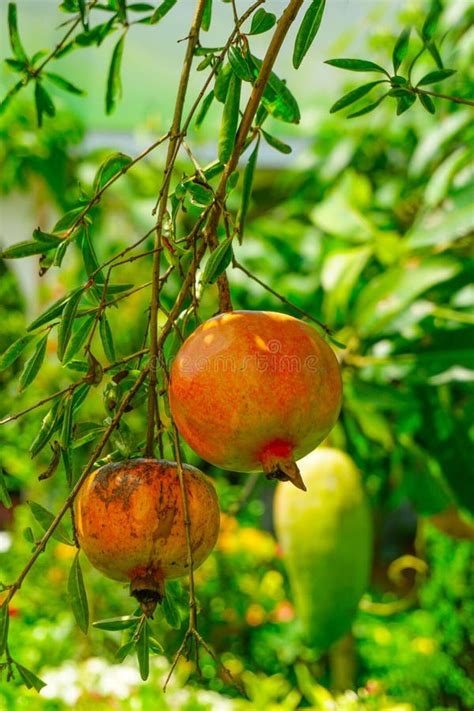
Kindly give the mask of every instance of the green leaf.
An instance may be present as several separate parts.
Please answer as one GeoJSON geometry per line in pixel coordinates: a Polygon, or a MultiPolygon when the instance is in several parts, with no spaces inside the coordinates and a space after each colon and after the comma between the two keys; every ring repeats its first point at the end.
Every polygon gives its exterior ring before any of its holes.
{"type": "Polygon", "coordinates": [[[6,259],[14,259],[26,257],[34,255],[43,254],[57,247],[59,243],[51,241],[50,242],[42,241],[40,242],[35,240],[36,241],[23,241],[13,245],[2,251],[1,258],[6,259]]]}
{"type": "Polygon", "coordinates": [[[77,0],[77,2],[79,9],[81,20],[83,26],[86,31],[90,28],[88,26],[87,9],[86,0],[77,0]]]}
{"type": "Polygon", "coordinates": [[[418,94],[419,99],[424,108],[431,114],[435,114],[436,110],[435,104],[429,95],[422,93],[424,94],[418,94]]]}
{"type": "Polygon", "coordinates": [[[369,113],[376,109],[388,95],[388,93],[382,95],[379,99],[372,103],[355,112],[348,115],[347,118],[352,119],[369,113]]]}
{"type": "Polygon", "coordinates": [[[129,615],[125,616],[115,617],[101,620],[92,623],[93,628],[109,631],[117,631],[127,629],[137,625],[141,618],[133,615],[129,615]]]}
{"type": "Polygon", "coordinates": [[[27,68],[27,63],[24,61],[17,60],[10,58],[6,58],[4,61],[11,69],[17,72],[22,72],[26,70],[27,68]]]}
{"type": "Polygon", "coordinates": [[[33,353],[24,366],[19,381],[20,390],[24,390],[33,382],[42,366],[45,356],[48,337],[49,333],[48,333],[39,340],[33,353]]]}
{"type": "MultiPolygon", "coordinates": [[[[262,98],[262,102],[266,110],[274,117],[289,123],[299,123],[300,119],[300,112],[298,104],[295,98],[284,82],[273,72],[271,72],[268,83],[266,87],[262,98]]],[[[256,57],[252,55],[251,60],[254,66],[254,75],[256,80],[261,67],[262,61],[256,57]]]]}
{"type": "Polygon", "coordinates": [[[333,105],[330,109],[330,113],[334,113],[350,105],[370,92],[374,87],[383,83],[383,79],[379,81],[371,82],[363,85],[349,92],[343,96],[337,101],[333,105]]]}
{"type": "MultiPolygon", "coordinates": [[[[68,231],[70,227],[71,227],[77,223],[82,221],[81,219],[83,216],[84,208],[83,206],[79,206],[72,209],[65,213],[55,225],[53,229],[54,233],[60,233],[68,231]]],[[[87,215],[83,219],[87,221],[87,215]]]]}
{"type": "Polygon", "coordinates": [[[58,426],[62,412],[62,407],[63,403],[62,400],[57,400],[52,407],[44,417],[39,431],[36,437],[30,447],[30,454],[33,459],[47,443],[58,426]]]}
{"type": "Polygon", "coordinates": [[[30,670],[21,665],[17,662],[15,662],[15,666],[23,681],[28,689],[34,688],[38,692],[47,685],[44,682],[30,670]]]}
{"type": "Polygon", "coordinates": [[[11,498],[8,490],[6,484],[6,478],[4,472],[0,470],[0,502],[7,508],[11,508],[12,504],[11,498]]]}
{"type": "Polygon", "coordinates": [[[228,56],[230,65],[235,75],[243,81],[254,82],[254,75],[252,71],[252,68],[244,57],[241,51],[238,47],[233,46],[229,49],[228,56]]]}
{"type": "Polygon", "coordinates": [[[292,148],[287,144],[275,137],[261,129],[261,132],[264,138],[267,143],[278,151],[284,154],[288,154],[292,152],[292,148]]]}
{"type": "Polygon", "coordinates": [[[8,603],[3,602],[0,608],[0,657],[4,654],[8,638],[9,618],[9,614],[8,603]]]}
{"type": "Polygon", "coordinates": [[[35,539],[33,531],[31,527],[26,527],[22,532],[23,538],[28,542],[32,544],[36,543],[35,542],[35,539]]]}
{"type": "Polygon", "coordinates": [[[437,0],[432,0],[431,8],[427,17],[426,18],[422,28],[422,38],[426,41],[431,40],[434,35],[436,31],[439,20],[443,9],[441,3],[437,0]]]}
{"type": "Polygon", "coordinates": [[[165,593],[162,604],[162,609],[165,619],[169,626],[175,629],[179,629],[181,626],[181,619],[175,596],[170,592],[169,587],[165,593]]]}
{"type": "Polygon", "coordinates": [[[230,81],[223,112],[219,135],[218,148],[218,157],[220,162],[224,164],[228,161],[232,153],[235,141],[239,119],[240,94],[241,90],[241,80],[234,74],[232,74],[230,81]]]}
{"type": "Polygon", "coordinates": [[[0,371],[4,370],[10,366],[16,361],[34,337],[33,335],[29,334],[22,336],[9,346],[9,348],[4,352],[0,358],[0,371]]]}
{"type": "Polygon", "coordinates": [[[105,279],[103,273],[100,269],[99,262],[88,230],[84,230],[81,235],[80,244],[84,265],[87,275],[95,281],[98,289],[93,290],[99,300],[101,296],[100,289],[100,282],[105,284],[105,279]]]}
{"type": "Polygon", "coordinates": [[[73,448],[79,447],[95,439],[104,432],[104,426],[89,422],[83,422],[78,424],[74,428],[74,434],[73,432],[74,439],[73,448]]]}
{"type": "Polygon", "coordinates": [[[155,637],[149,636],[149,647],[150,651],[156,654],[163,654],[164,652],[163,646],[160,643],[155,637]]]}
{"type": "Polygon", "coordinates": [[[115,656],[115,660],[118,662],[122,662],[130,654],[135,651],[136,645],[136,641],[132,639],[124,644],[116,651],[115,656]]]}
{"type": "Polygon", "coordinates": [[[232,66],[228,63],[222,66],[218,72],[215,80],[214,91],[215,98],[221,103],[224,103],[226,99],[228,88],[232,74],[232,66]]]}
{"type": "MultiPolygon", "coordinates": [[[[78,352],[85,342],[90,332],[96,317],[92,315],[90,316],[79,320],[79,323],[71,336],[63,358],[63,363],[67,364],[78,352]]],[[[76,318],[76,324],[78,321],[76,318]]]]}
{"type": "Polygon", "coordinates": [[[65,297],[61,297],[58,301],[54,302],[44,313],[39,316],[27,327],[27,331],[30,332],[35,330],[41,326],[53,320],[61,314],[70,295],[66,295],[65,297]]]}
{"type": "Polygon", "coordinates": [[[69,447],[71,443],[72,437],[73,413],[73,397],[70,395],[66,400],[64,408],[64,412],[62,426],[61,431],[60,442],[61,446],[65,449],[69,447]]]}
{"type": "Polygon", "coordinates": [[[440,70],[433,71],[427,74],[418,81],[417,86],[421,86],[435,83],[440,82],[456,73],[457,70],[447,69],[442,69],[440,70]]]}
{"type": "Polygon", "coordinates": [[[276,16],[272,13],[266,12],[263,8],[259,8],[252,17],[251,27],[249,32],[246,34],[254,35],[266,32],[274,26],[276,22],[276,16]]]}
{"type": "Polygon", "coordinates": [[[214,98],[214,91],[213,89],[206,95],[202,101],[199,109],[196,116],[195,123],[195,127],[198,128],[201,126],[208,112],[214,98]]]}
{"type": "Polygon", "coordinates": [[[190,199],[193,204],[200,206],[205,206],[210,205],[213,199],[213,195],[212,190],[201,184],[193,181],[185,184],[186,189],[190,196],[190,199]]]}
{"type": "Polygon", "coordinates": [[[106,113],[111,114],[115,109],[117,102],[121,98],[122,89],[120,73],[121,69],[121,64],[123,53],[125,37],[125,32],[120,38],[114,48],[112,55],[107,81],[106,98],[106,113]]]}
{"type": "Polygon", "coordinates": [[[58,330],[58,340],[57,351],[58,359],[62,361],[71,336],[75,317],[81,300],[83,295],[83,289],[82,287],[72,292],[70,297],[66,303],[62,314],[62,318],[58,330]]]}
{"type": "Polygon", "coordinates": [[[338,59],[326,60],[325,63],[335,67],[357,72],[378,72],[387,74],[383,67],[370,61],[357,59],[343,58],[336,58],[338,59]]]}
{"type": "Polygon", "coordinates": [[[439,69],[443,69],[444,65],[443,66],[443,61],[440,54],[434,41],[433,41],[426,43],[426,47],[429,52],[435,61],[439,69]]]}
{"type": "Polygon", "coordinates": [[[393,50],[392,59],[395,74],[396,74],[402,62],[406,56],[408,51],[411,29],[412,28],[408,27],[403,30],[399,36],[393,50]]]}
{"type": "Polygon", "coordinates": [[[114,343],[112,331],[109,322],[105,313],[104,312],[100,318],[99,324],[99,328],[100,336],[105,355],[109,361],[109,363],[113,363],[116,360],[114,343]]]}
{"type": "Polygon", "coordinates": [[[204,9],[201,24],[201,29],[204,31],[209,31],[211,23],[212,15],[212,0],[206,0],[205,8],[204,9]]]}
{"type": "Polygon", "coordinates": [[[254,176],[257,160],[260,141],[258,137],[256,145],[250,156],[245,169],[243,179],[241,204],[237,219],[239,235],[239,241],[242,242],[245,227],[245,223],[250,203],[254,176]]]}
{"type": "Polygon", "coordinates": [[[226,239],[219,244],[219,245],[211,254],[207,262],[200,282],[204,285],[214,283],[230,264],[233,254],[231,239],[226,239]]]}
{"type": "Polygon", "coordinates": [[[401,115],[411,108],[411,107],[416,101],[416,94],[407,94],[405,93],[397,98],[397,115],[401,115]]]}
{"type": "Polygon", "coordinates": [[[148,642],[149,636],[149,627],[147,622],[145,622],[142,627],[139,637],[136,644],[136,651],[141,678],[145,681],[149,675],[149,646],[148,642]]]}
{"type": "Polygon", "coordinates": [[[83,633],[87,634],[89,622],[89,611],[87,597],[80,565],[79,560],[80,551],[78,551],[75,556],[73,563],[70,570],[68,581],[68,590],[69,600],[75,619],[83,633]]]}
{"type": "MultiPolygon", "coordinates": [[[[35,519],[45,532],[49,529],[55,518],[53,514],[41,505],[32,501],[27,501],[28,504],[35,519]]],[[[74,543],[71,539],[64,525],[60,522],[52,535],[55,539],[69,546],[74,546],[74,543]]]]}
{"type": "Polygon", "coordinates": [[[155,24],[159,22],[173,7],[176,4],[177,0],[164,0],[156,9],[150,19],[150,24],[155,24]]]}
{"type": "Polygon", "coordinates": [[[304,57],[311,46],[315,38],[320,27],[325,7],[325,0],[312,0],[304,16],[296,37],[293,54],[293,65],[297,70],[301,64],[304,57]]]}
{"type": "Polygon", "coordinates": [[[98,192],[100,190],[116,175],[124,171],[124,168],[130,164],[132,160],[128,155],[118,152],[108,157],[99,168],[94,179],[94,192],[98,192]]]}
{"type": "Polygon", "coordinates": [[[18,29],[17,14],[17,8],[15,3],[9,3],[8,8],[8,23],[10,43],[13,54],[21,61],[27,61],[27,56],[21,42],[18,29]]]}
{"type": "Polygon", "coordinates": [[[40,82],[40,80],[35,80],[35,101],[37,116],[37,121],[38,127],[41,127],[43,122],[43,114],[53,117],[56,113],[53,101],[48,93],[44,88],[40,82]]]}
{"type": "Polygon", "coordinates": [[[56,247],[64,242],[62,238],[54,234],[43,232],[38,226],[33,232],[33,239],[38,242],[43,243],[49,244],[50,243],[56,245],[56,247]]]}
{"type": "Polygon", "coordinates": [[[84,91],[73,84],[59,75],[55,73],[49,72],[45,72],[44,75],[53,83],[60,88],[64,90],[69,93],[77,95],[83,95],[84,91]]]}

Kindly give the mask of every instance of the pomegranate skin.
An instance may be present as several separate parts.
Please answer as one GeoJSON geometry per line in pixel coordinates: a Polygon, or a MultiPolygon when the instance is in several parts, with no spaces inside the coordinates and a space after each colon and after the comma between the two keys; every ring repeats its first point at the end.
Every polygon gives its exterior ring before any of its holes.
{"type": "MultiPolygon", "coordinates": [[[[134,459],[106,465],[91,473],[80,490],[75,502],[75,526],[80,545],[92,565],[112,580],[131,582],[131,592],[142,602],[144,598],[161,601],[165,580],[184,576],[189,572],[182,500],[176,463],[151,459],[134,459]]],[[[183,477],[187,494],[194,568],[198,567],[209,555],[217,540],[220,518],[218,499],[212,482],[196,468],[183,464],[183,477]]]]}
{"type": "Polygon", "coordinates": [[[305,489],[294,461],[311,452],[328,434],[337,420],[341,406],[342,388],[339,365],[333,351],[314,329],[298,319],[277,312],[235,311],[217,316],[200,325],[181,347],[171,368],[169,394],[171,412],[180,434],[200,457],[220,468],[245,472],[264,471],[269,478],[290,479],[297,487],[305,489]]]}

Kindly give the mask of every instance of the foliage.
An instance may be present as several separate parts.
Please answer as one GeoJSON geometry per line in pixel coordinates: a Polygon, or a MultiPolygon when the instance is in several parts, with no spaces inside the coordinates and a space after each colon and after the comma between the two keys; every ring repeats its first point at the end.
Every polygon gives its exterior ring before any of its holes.
{"type": "MultiPolygon", "coordinates": [[[[376,558],[369,602],[391,605],[403,593],[387,583],[386,563],[413,549],[415,517],[421,530],[423,519],[452,503],[474,514],[473,490],[467,477],[472,451],[468,436],[472,402],[472,261],[467,236],[471,233],[470,113],[460,103],[440,102],[436,120],[415,105],[409,114],[396,121],[385,103],[370,117],[348,125],[337,116],[320,116],[304,168],[279,171],[260,169],[257,159],[273,148],[285,155],[292,149],[280,137],[286,124],[299,121],[299,108],[290,88],[271,72],[246,143],[237,150],[237,116],[247,89],[255,88],[262,63],[247,47],[253,35],[275,29],[274,14],[258,9],[230,48],[195,46],[199,70],[212,73],[194,117],[205,122],[205,107],[223,111],[217,154],[220,160],[201,166],[191,149],[183,150],[170,170],[169,200],[151,222],[149,215],[156,202],[156,172],[165,166],[160,159],[143,161],[170,137],[161,137],[143,155],[132,157],[116,151],[71,156],[83,130],[72,118],[57,114],[53,125],[48,117],[54,110],[47,89],[52,84],[74,92],[45,62],[101,43],[108,34],[115,35],[105,104],[110,112],[120,98],[120,66],[127,33],[135,22],[164,23],[174,3],[126,8],[126,3],[108,2],[105,22],[94,24],[95,4],[73,0],[62,3],[74,32],[53,54],[27,56],[14,9],[10,9],[11,69],[22,77],[3,106],[2,137],[5,145],[4,191],[27,185],[39,205],[52,198],[61,216],[55,224],[31,222],[32,238],[6,248],[4,256],[41,255],[41,308],[29,315],[28,334],[33,338],[23,339],[24,317],[11,273],[2,261],[2,352],[17,342],[1,376],[6,423],[1,429],[3,480],[12,495],[17,489],[37,505],[16,507],[11,550],[2,555],[2,584],[11,583],[89,465],[142,453],[150,430],[149,404],[153,387],[161,393],[167,378],[163,368],[155,384],[146,377],[158,334],[148,334],[150,274],[157,251],[162,279],[155,322],[170,337],[161,344],[165,361],[171,360],[184,336],[225,298],[225,272],[238,308],[281,310],[327,324],[344,368],[345,403],[331,442],[352,454],[364,477],[377,525],[376,558]],[[34,81],[37,122],[43,124],[31,148],[32,106],[9,101],[26,83],[34,81]],[[202,237],[218,196],[226,202],[221,222],[202,237]],[[210,254],[200,272],[195,258],[196,243],[210,254]],[[223,163],[244,154],[243,165],[227,171],[223,163]],[[180,300],[186,275],[197,285],[180,300]],[[25,418],[9,419],[9,414],[35,407],[25,418]],[[162,241],[156,246],[156,220],[162,241]],[[104,448],[95,445],[108,432],[104,448]]],[[[249,701],[230,701],[237,709],[317,707],[329,701],[330,663],[303,643],[283,564],[271,533],[268,515],[270,487],[261,482],[248,501],[241,500],[243,477],[213,470],[182,445],[183,458],[215,476],[224,512],[222,534],[215,555],[196,574],[200,632],[225,666],[244,685],[249,701]]],[[[399,699],[405,711],[473,706],[473,689],[468,672],[472,671],[472,545],[458,544],[428,530],[426,549],[419,546],[415,552],[429,562],[430,578],[420,586],[414,608],[383,620],[364,610],[353,626],[360,665],[355,691],[338,700],[336,708],[388,708],[399,699]]],[[[67,587],[80,627],[87,628],[75,549],[65,542],[72,535],[69,519],[38,557],[22,590],[10,604],[10,654],[17,663],[13,684],[3,685],[0,699],[8,707],[30,704],[34,691],[17,698],[17,685],[38,686],[27,669],[39,673],[65,702],[89,706],[95,690],[81,689],[79,674],[98,673],[114,681],[113,662],[131,649],[129,631],[104,629],[110,619],[140,615],[124,589],[102,578],[81,558],[92,622],[96,623],[86,638],[64,605],[67,587]]],[[[178,648],[186,627],[188,584],[171,591],[164,609],[150,622],[151,682],[142,687],[128,657],[122,667],[144,708],[159,698],[164,708],[204,708],[217,701],[194,687],[238,697],[226,673],[205,649],[200,649],[203,680],[198,680],[194,663],[180,660],[176,688],[186,683],[186,699],[158,696],[165,669],[161,644],[167,656],[178,648]]],[[[442,45],[458,87],[469,81],[461,50],[450,64],[456,45],[466,47],[467,23],[463,16],[451,28],[438,16],[437,37],[449,31],[442,45]]],[[[428,51],[436,62],[435,3],[428,18],[416,17],[424,52],[415,61],[421,75],[434,69],[424,63],[428,51]]],[[[173,457],[171,425],[165,403],[150,420],[156,452],[173,457]]],[[[395,77],[417,55],[408,33],[392,38],[395,77]]],[[[300,28],[318,29],[324,3],[311,2],[300,28]]],[[[308,46],[302,29],[297,33],[293,62],[301,63],[308,46]]],[[[43,691],[37,708],[62,708],[43,691]]],[[[105,709],[112,687],[101,689],[105,709]]],[[[362,98],[361,88],[351,87],[351,98],[362,98]]]]}

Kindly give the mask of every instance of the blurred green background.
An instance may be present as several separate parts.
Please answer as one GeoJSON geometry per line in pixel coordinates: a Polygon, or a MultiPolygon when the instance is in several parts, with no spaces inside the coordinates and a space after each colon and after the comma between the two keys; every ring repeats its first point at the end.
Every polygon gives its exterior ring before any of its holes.
{"type": "MultiPolygon", "coordinates": [[[[272,132],[295,148],[291,157],[264,149],[256,178],[244,243],[235,250],[239,262],[288,300],[331,326],[346,348],[337,350],[343,367],[345,405],[329,443],[350,453],[361,471],[373,511],[376,536],[372,580],[353,626],[356,673],[353,690],[341,695],[329,691],[334,652],[319,657],[303,639],[271,518],[272,485],[262,479],[236,517],[232,513],[247,476],[215,471],[185,447],[186,460],[215,476],[224,516],[217,550],[196,574],[201,632],[244,686],[250,700],[242,700],[209,656],[202,653],[203,680],[196,679],[191,662],[182,662],[166,696],[159,690],[169,664],[161,653],[153,659],[150,681],[141,683],[134,659],[114,664],[121,633],[92,630],[84,637],[67,606],[66,583],[74,549],[52,540],[14,600],[11,616],[11,654],[48,683],[39,695],[13,683],[0,682],[0,709],[70,709],[230,709],[389,709],[401,711],[466,711],[474,707],[474,544],[438,530],[474,515],[472,428],[473,337],[472,234],[473,222],[472,115],[466,107],[444,102],[433,117],[418,105],[398,119],[389,105],[353,122],[327,112],[342,91],[358,84],[321,61],[332,56],[365,56],[387,64],[387,53],[404,23],[421,23],[428,6],[422,1],[391,3],[329,3],[321,37],[299,74],[290,69],[289,50],[279,58],[279,69],[302,104],[302,124],[297,128],[269,122],[272,132]],[[408,566],[398,585],[389,575],[389,564],[405,555],[408,566]],[[427,561],[427,574],[416,574],[410,556],[427,561]]],[[[2,210],[1,240],[6,245],[28,238],[38,223],[46,230],[77,200],[80,185],[89,188],[98,165],[114,149],[136,154],[169,124],[174,93],[181,46],[173,42],[188,22],[190,4],[176,7],[159,31],[137,28],[125,52],[124,99],[111,120],[104,116],[103,95],[110,44],[72,54],[61,61],[64,75],[87,90],[86,98],[59,98],[58,115],[37,131],[31,97],[22,94],[0,119],[2,210]]],[[[0,506],[0,581],[13,581],[32,549],[25,528],[40,533],[24,501],[31,498],[56,511],[68,490],[61,469],[46,484],[36,481],[49,462],[46,449],[33,462],[27,453],[46,408],[0,428],[1,459],[14,505],[13,513],[0,506]]],[[[162,164],[159,152],[118,181],[92,212],[99,259],[105,260],[148,230],[162,164]]],[[[61,271],[52,268],[39,279],[36,258],[1,264],[0,311],[2,352],[33,318],[85,275],[80,253],[70,249],[61,271]]],[[[445,62],[458,70],[448,90],[471,85],[474,35],[467,1],[447,2],[443,16],[445,62]]],[[[22,362],[1,374],[2,416],[21,410],[79,378],[79,373],[57,364],[53,347],[34,386],[19,395],[17,382],[22,362]]],[[[119,357],[140,349],[149,298],[140,291],[109,314],[119,357]]],[[[83,560],[92,619],[128,614],[134,610],[125,587],[103,578],[83,560]]],[[[54,3],[21,2],[17,3],[24,44],[53,47],[59,15],[54,3]]],[[[241,308],[292,311],[243,272],[228,270],[235,305],[241,308]]],[[[115,439],[110,448],[132,451],[143,436],[146,420],[140,407],[125,416],[125,442],[115,439]]],[[[185,625],[185,604],[179,631],[170,627],[161,615],[152,623],[169,659],[179,644],[185,625]]],[[[217,109],[209,124],[189,137],[203,161],[214,159],[212,142],[219,117],[217,109]]],[[[80,418],[100,423],[108,416],[103,400],[106,378],[86,399],[80,418]]],[[[144,283],[145,260],[122,267],[120,282],[144,283]]],[[[217,4],[214,31],[216,38],[225,26],[230,6],[217,4]]],[[[203,297],[202,319],[215,312],[216,292],[212,286],[203,297]]],[[[172,306],[179,282],[171,278],[163,293],[164,306],[172,306]]],[[[91,450],[90,440],[75,448],[77,472],[91,450]]],[[[5,2],[0,12],[1,38],[6,39],[5,2]]],[[[239,209],[239,186],[230,197],[230,209],[239,209]]],[[[4,73],[5,88],[13,81],[4,73]]]]}

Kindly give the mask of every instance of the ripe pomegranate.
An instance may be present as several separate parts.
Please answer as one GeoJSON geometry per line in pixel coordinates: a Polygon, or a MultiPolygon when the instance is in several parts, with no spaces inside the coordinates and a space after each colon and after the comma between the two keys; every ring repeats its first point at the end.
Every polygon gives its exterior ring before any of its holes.
{"type": "Polygon", "coordinates": [[[309,642],[318,652],[324,652],[349,630],[361,597],[368,585],[372,551],[372,529],[370,512],[357,468],[351,458],[340,450],[321,447],[298,462],[308,487],[307,495],[278,484],[274,502],[274,521],[294,597],[294,603],[309,642]]]}
{"type": "MultiPolygon", "coordinates": [[[[163,599],[165,580],[185,576],[189,570],[182,499],[176,463],[151,459],[134,459],[106,465],[91,473],[80,490],[75,502],[75,521],[77,536],[82,549],[93,566],[113,580],[130,581],[130,591],[140,602],[144,611],[151,615],[157,603],[163,599]]],[[[212,483],[202,472],[189,465],[183,465],[183,478],[187,495],[190,524],[190,533],[194,567],[198,567],[209,555],[217,540],[220,516],[217,496],[212,483]]]]}
{"type": "Polygon", "coordinates": [[[338,362],[332,350],[312,327],[290,316],[272,312],[235,311],[217,316],[200,325],[181,347],[171,368],[169,394],[171,412],[180,433],[189,445],[205,460],[221,468],[245,472],[264,471],[267,477],[290,481],[302,490],[306,489],[294,461],[312,450],[325,438],[336,422],[340,410],[342,386],[338,362]]]}

